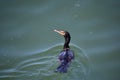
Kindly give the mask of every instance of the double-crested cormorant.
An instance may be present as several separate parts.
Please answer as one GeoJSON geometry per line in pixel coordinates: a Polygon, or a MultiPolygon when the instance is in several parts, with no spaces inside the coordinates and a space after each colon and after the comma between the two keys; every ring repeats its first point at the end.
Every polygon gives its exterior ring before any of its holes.
{"type": "Polygon", "coordinates": [[[55,72],[66,73],[67,72],[67,68],[68,68],[70,64],[72,59],[74,59],[74,52],[71,50],[70,49],[69,45],[71,37],[70,36],[69,32],[60,30],[53,30],[56,32],[62,35],[62,37],[63,35],[65,39],[65,43],[64,44],[63,49],[60,53],[58,57],[59,61],[60,59],[60,64],[57,68],[55,72]]]}

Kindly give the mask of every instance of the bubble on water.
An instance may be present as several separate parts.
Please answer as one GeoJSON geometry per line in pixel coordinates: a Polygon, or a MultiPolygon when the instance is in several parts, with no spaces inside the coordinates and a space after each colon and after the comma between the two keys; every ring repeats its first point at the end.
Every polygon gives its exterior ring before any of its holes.
{"type": "Polygon", "coordinates": [[[80,15],[76,14],[75,13],[74,18],[76,18],[80,15]]]}
{"type": "Polygon", "coordinates": [[[75,6],[76,7],[80,7],[80,3],[76,3],[75,6]]]}
{"type": "Polygon", "coordinates": [[[93,32],[89,32],[89,34],[93,34],[93,32]]]}
{"type": "Polygon", "coordinates": [[[10,40],[14,40],[13,36],[12,38],[11,36],[10,40]]]}

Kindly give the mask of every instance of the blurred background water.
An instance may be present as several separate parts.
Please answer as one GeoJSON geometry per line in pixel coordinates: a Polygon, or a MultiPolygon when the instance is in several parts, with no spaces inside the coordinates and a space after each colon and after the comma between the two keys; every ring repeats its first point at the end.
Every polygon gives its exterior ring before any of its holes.
{"type": "Polygon", "coordinates": [[[120,80],[120,0],[0,0],[0,80],[65,80],[120,80]],[[75,53],[75,60],[73,60],[68,72],[64,74],[54,73],[54,71],[58,65],[58,61],[57,57],[59,53],[62,49],[63,41],[64,43],[64,38],[53,31],[55,29],[66,30],[70,32],[72,39],[70,44],[71,48],[75,53]]]}

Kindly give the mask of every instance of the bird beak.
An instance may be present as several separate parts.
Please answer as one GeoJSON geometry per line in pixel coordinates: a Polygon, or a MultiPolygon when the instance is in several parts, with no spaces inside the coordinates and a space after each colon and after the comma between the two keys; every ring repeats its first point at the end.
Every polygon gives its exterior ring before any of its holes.
{"type": "Polygon", "coordinates": [[[65,34],[65,32],[61,30],[57,30],[55,29],[54,31],[62,35],[63,37],[65,34]]]}

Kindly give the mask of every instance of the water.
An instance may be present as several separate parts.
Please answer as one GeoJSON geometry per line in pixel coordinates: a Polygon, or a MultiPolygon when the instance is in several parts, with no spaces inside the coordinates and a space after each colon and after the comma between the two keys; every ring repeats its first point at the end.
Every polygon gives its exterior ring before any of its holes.
{"type": "Polygon", "coordinates": [[[0,80],[65,80],[63,79],[70,80],[119,80],[120,78],[119,73],[120,75],[120,53],[119,55],[120,49],[120,14],[120,4],[119,0],[75,0],[33,0],[26,1],[20,0],[21,1],[9,0],[0,0],[0,80]],[[54,71],[58,65],[58,61],[57,57],[59,53],[62,49],[63,41],[64,43],[64,38],[58,34],[53,31],[54,29],[58,29],[66,30],[70,32],[72,38],[70,46],[72,50],[74,50],[75,54],[75,58],[72,63],[67,73],[64,74],[54,73],[54,71]]]}

